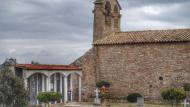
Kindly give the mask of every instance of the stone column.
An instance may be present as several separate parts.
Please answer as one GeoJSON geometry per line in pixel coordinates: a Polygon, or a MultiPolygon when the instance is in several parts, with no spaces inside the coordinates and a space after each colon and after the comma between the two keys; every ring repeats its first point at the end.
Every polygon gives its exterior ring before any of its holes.
{"type": "Polygon", "coordinates": [[[45,92],[45,82],[44,77],[46,76],[42,75],[42,92],[45,92]]]}
{"type": "Polygon", "coordinates": [[[72,73],[70,76],[70,93],[71,101],[72,103],[73,95],[73,84],[72,73]]]}
{"type": "MultiPolygon", "coordinates": [[[[42,75],[42,92],[45,92],[45,77],[46,76],[42,75]]],[[[42,103],[43,106],[46,104],[42,103]]]]}
{"type": "MultiPolygon", "coordinates": [[[[51,77],[50,79],[51,75],[47,75],[49,76],[46,78],[46,91],[49,92],[51,91],[51,77]]],[[[49,103],[50,105],[52,104],[50,103],[49,103]]]]}
{"type": "Polygon", "coordinates": [[[64,103],[67,103],[68,99],[68,88],[67,85],[68,87],[67,80],[68,80],[66,75],[64,78],[64,103]]]}
{"type": "Polygon", "coordinates": [[[81,76],[79,74],[79,102],[81,102],[81,94],[82,82],[81,76]]]}
{"type": "MultiPolygon", "coordinates": [[[[57,76],[58,75],[54,74],[54,92],[57,92],[57,76]]],[[[58,101],[55,101],[55,105],[57,102],[58,101]]]]}
{"type": "MultiPolygon", "coordinates": [[[[60,93],[62,94],[63,93],[62,90],[62,74],[60,74],[60,93]]],[[[61,97],[61,104],[63,102],[61,97]]]]}
{"type": "Polygon", "coordinates": [[[57,89],[56,84],[57,86],[56,81],[56,74],[54,74],[54,92],[58,91],[57,90],[56,87],[57,89]]]}
{"type": "Polygon", "coordinates": [[[49,75],[46,79],[46,91],[48,91],[49,92],[51,88],[51,82],[50,77],[49,75]]]}
{"type": "MultiPolygon", "coordinates": [[[[39,88],[38,86],[39,82],[38,84],[39,80],[38,82],[39,78],[38,76],[39,76],[37,73],[37,87],[36,85],[37,89],[37,97],[39,93],[39,88]]],[[[39,101],[37,99],[37,107],[39,105],[39,101]]]]}

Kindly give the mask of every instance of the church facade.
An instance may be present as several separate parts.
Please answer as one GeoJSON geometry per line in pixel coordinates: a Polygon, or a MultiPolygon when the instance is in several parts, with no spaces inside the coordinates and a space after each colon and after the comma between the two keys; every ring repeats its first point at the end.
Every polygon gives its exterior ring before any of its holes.
{"type": "Polygon", "coordinates": [[[160,98],[160,92],[165,89],[173,87],[182,87],[184,83],[190,83],[190,29],[157,30],[137,31],[122,32],[120,29],[120,25],[121,13],[120,15],[121,6],[117,0],[96,0],[94,3],[94,24],[93,43],[93,47],[81,57],[72,64],[82,68],[83,76],[82,81],[82,99],[85,100],[94,95],[95,84],[97,81],[104,80],[110,82],[110,95],[117,97],[122,97],[127,96],[132,93],[138,93],[144,96],[145,98],[158,99],[160,98]]]}

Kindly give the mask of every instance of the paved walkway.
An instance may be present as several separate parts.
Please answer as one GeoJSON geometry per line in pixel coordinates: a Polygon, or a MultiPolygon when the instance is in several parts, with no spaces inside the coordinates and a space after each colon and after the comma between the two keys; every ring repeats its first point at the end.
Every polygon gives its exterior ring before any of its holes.
{"type": "Polygon", "coordinates": [[[93,104],[91,103],[79,103],[73,102],[72,103],[68,103],[68,104],[64,106],[66,107],[101,107],[99,106],[93,106],[93,104]]]}

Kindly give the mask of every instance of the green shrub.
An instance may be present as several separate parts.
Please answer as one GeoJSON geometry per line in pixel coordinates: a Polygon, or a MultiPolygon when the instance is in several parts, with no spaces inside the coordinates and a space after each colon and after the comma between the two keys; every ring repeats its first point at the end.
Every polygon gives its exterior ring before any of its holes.
{"type": "Polygon", "coordinates": [[[133,94],[129,94],[127,97],[127,101],[132,103],[137,102],[137,98],[139,97],[143,97],[138,93],[131,93],[133,94]]]}
{"type": "Polygon", "coordinates": [[[37,97],[37,98],[40,102],[44,102],[44,103],[48,104],[49,107],[49,102],[54,101],[52,102],[57,101],[59,101],[62,97],[62,95],[60,93],[56,92],[44,92],[40,93],[37,97]]]}
{"type": "Polygon", "coordinates": [[[190,83],[185,83],[187,84],[183,84],[185,85],[183,87],[185,91],[190,91],[190,83]]]}
{"type": "Polygon", "coordinates": [[[100,81],[96,83],[96,87],[101,88],[102,86],[109,87],[110,87],[110,83],[106,81],[100,81]]]}
{"type": "Polygon", "coordinates": [[[174,88],[172,88],[161,92],[161,95],[163,99],[171,103],[172,107],[173,107],[174,104],[177,106],[180,102],[181,101],[186,98],[186,95],[184,89],[174,88]]]}

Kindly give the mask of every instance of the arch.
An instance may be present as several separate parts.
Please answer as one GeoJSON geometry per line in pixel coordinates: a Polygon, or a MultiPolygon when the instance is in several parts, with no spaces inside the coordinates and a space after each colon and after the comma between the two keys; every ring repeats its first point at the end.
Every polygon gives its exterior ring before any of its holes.
{"type": "Polygon", "coordinates": [[[41,74],[47,77],[49,76],[45,73],[39,72],[33,72],[26,76],[27,79],[36,74],[41,74]]]}
{"type": "Polygon", "coordinates": [[[71,101],[75,101],[76,102],[81,101],[81,75],[83,75],[79,72],[70,72],[68,75],[68,81],[69,93],[70,91],[68,99],[71,101]]]}
{"type": "Polygon", "coordinates": [[[73,73],[69,73],[68,75],[75,74],[79,76],[81,76],[83,75],[79,72],[71,72],[73,73]]]}
{"type": "Polygon", "coordinates": [[[106,15],[107,14],[111,14],[111,4],[108,0],[105,4],[106,15]]]}
{"type": "Polygon", "coordinates": [[[120,10],[117,4],[115,4],[114,9],[114,27],[116,32],[118,32],[120,29],[120,10]]]}
{"type": "Polygon", "coordinates": [[[108,0],[105,5],[105,24],[110,26],[111,24],[111,11],[112,7],[111,9],[111,4],[108,0]]]}
{"type": "Polygon", "coordinates": [[[118,5],[115,5],[114,8],[114,13],[117,13],[118,15],[119,11],[118,5]]]}
{"type": "Polygon", "coordinates": [[[52,73],[49,75],[50,77],[54,75],[55,74],[60,74],[65,77],[67,75],[61,72],[55,72],[53,73],[52,73]]]}
{"type": "Polygon", "coordinates": [[[79,76],[82,76],[82,74],[78,72],[75,72],[73,73],[79,76]]]}
{"type": "Polygon", "coordinates": [[[43,92],[47,90],[47,82],[46,82],[48,77],[45,73],[39,72],[35,72],[31,73],[29,76],[28,74],[27,83],[27,87],[30,94],[29,95],[30,104],[33,105],[37,105],[42,103],[40,102],[36,99],[37,95],[41,92],[43,92]]]}

